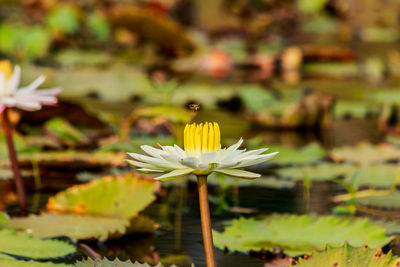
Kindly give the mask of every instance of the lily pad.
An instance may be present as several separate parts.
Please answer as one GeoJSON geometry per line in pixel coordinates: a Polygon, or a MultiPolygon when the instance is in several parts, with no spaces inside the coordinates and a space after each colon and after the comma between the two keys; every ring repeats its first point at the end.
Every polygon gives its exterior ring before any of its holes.
{"type": "Polygon", "coordinates": [[[73,239],[90,239],[95,238],[104,241],[111,236],[125,234],[126,229],[129,225],[129,220],[124,218],[106,217],[98,217],[85,215],[65,214],[43,214],[39,215],[30,215],[29,217],[15,218],[11,219],[9,222],[5,223],[4,227],[16,230],[22,230],[32,234],[34,237],[45,238],[57,236],[67,236],[73,239]]]}
{"type": "Polygon", "coordinates": [[[56,258],[60,258],[65,257],[71,254],[77,252],[74,246],[66,242],[58,240],[43,240],[26,233],[18,233],[14,231],[7,229],[2,229],[0,232],[0,254],[16,257],[25,257],[25,259],[40,260],[48,260],[56,258]]]}
{"type": "Polygon", "coordinates": [[[274,163],[282,165],[291,164],[303,164],[315,162],[323,158],[326,154],[324,150],[318,143],[314,142],[307,145],[299,149],[295,149],[277,145],[269,145],[269,152],[279,152],[279,154],[274,157],[274,163]]]}
{"type": "Polygon", "coordinates": [[[126,153],[120,152],[121,153],[107,152],[97,152],[93,153],[80,151],[70,150],[59,152],[40,152],[33,154],[23,154],[19,155],[19,161],[21,166],[29,168],[32,166],[32,158],[34,157],[38,164],[42,168],[56,168],[62,169],[68,168],[69,170],[74,169],[99,169],[108,167],[125,165],[126,153]]]}
{"type": "Polygon", "coordinates": [[[128,174],[124,176],[106,176],[100,179],[94,180],[86,184],[72,186],[66,190],[59,193],[48,199],[47,208],[50,211],[72,213],[92,215],[98,215],[120,217],[129,219],[137,216],[139,212],[148,206],[155,198],[154,194],[157,188],[157,182],[150,179],[145,179],[133,174],[128,174]]]}
{"type": "Polygon", "coordinates": [[[397,161],[400,160],[400,149],[388,144],[373,145],[369,143],[361,143],[356,146],[350,146],[333,149],[330,154],[331,158],[336,161],[345,161],[357,163],[377,163],[395,160],[397,161]]]}
{"type": "Polygon", "coordinates": [[[67,144],[74,145],[82,143],[86,143],[88,141],[85,135],[67,121],[65,119],[58,117],[54,118],[53,118],[45,123],[45,126],[46,130],[52,134],[60,139],[67,144]]]}
{"type": "Polygon", "coordinates": [[[372,207],[376,208],[393,209],[400,209],[400,192],[396,191],[396,192],[390,194],[378,196],[370,196],[366,197],[358,198],[355,199],[356,204],[364,206],[372,207]]]}
{"type": "MultiPolygon", "coordinates": [[[[126,261],[122,261],[118,259],[116,259],[112,261],[105,258],[103,259],[98,259],[92,260],[94,259],[89,259],[75,263],[74,267],[94,267],[92,266],[100,267],[154,267],[152,266],[146,263],[141,263],[137,262],[133,263],[130,260],[126,261]]],[[[165,266],[160,263],[154,266],[155,267],[163,267],[165,266]]]]}
{"type": "Polygon", "coordinates": [[[58,264],[50,262],[42,262],[26,261],[20,260],[4,259],[0,259],[0,267],[73,267],[72,265],[60,264],[58,264]]]}
{"type": "Polygon", "coordinates": [[[379,105],[367,102],[368,101],[342,100],[338,100],[334,107],[334,117],[337,118],[343,118],[347,117],[356,118],[361,118],[359,119],[365,118],[370,115],[374,115],[378,117],[380,108],[379,105]]]}
{"type": "Polygon", "coordinates": [[[340,246],[347,242],[353,246],[361,246],[367,243],[373,248],[384,246],[392,240],[392,237],[386,237],[384,228],[369,223],[367,219],[352,219],[330,216],[325,216],[317,217],[305,215],[274,215],[258,220],[252,218],[242,218],[233,220],[223,233],[214,231],[214,241],[216,246],[221,249],[227,248],[233,251],[247,252],[253,250],[257,251],[264,250],[272,250],[277,246],[283,248],[284,252],[291,256],[306,254],[310,254],[314,250],[323,250],[326,245],[340,246]]]}
{"type": "Polygon", "coordinates": [[[358,169],[357,166],[346,164],[336,164],[324,163],[318,165],[293,167],[280,169],[277,171],[278,175],[285,179],[300,180],[308,179],[310,180],[317,181],[332,180],[340,177],[344,177],[350,174],[352,174],[358,169]]]}
{"type": "Polygon", "coordinates": [[[393,255],[391,251],[385,255],[381,249],[372,249],[366,246],[356,248],[351,246],[346,243],[343,247],[333,247],[329,246],[322,252],[313,252],[312,256],[306,260],[301,258],[300,257],[299,262],[295,266],[304,267],[314,267],[329,266],[352,267],[395,267],[400,265],[400,259],[393,255]]]}

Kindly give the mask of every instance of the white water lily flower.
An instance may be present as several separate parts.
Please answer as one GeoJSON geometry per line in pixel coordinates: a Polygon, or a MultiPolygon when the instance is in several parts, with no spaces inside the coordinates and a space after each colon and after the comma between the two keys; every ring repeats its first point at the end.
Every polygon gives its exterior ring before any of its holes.
{"type": "Polygon", "coordinates": [[[170,146],[163,146],[159,149],[146,145],[141,146],[142,150],[149,155],[148,156],[135,153],[128,153],[134,160],[126,160],[134,166],[139,167],[139,171],[147,172],[166,173],[156,178],[158,180],[165,181],[191,173],[198,175],[207,175],[213,172],[217,172],[232,176],[244,178],[257,178],[261,175],[256,173],[243,170],[241,168],[261,163],[269,160],[278,152],[266,154],[262,154],[268,149],[261,149],[249,151],[238,149],[244,140],[241,139],[235,144],[225,149],[221,149],[220,140],[220,129],[217,123],[207,123],[203,124],[187,124],[184,131],[184,151],[178,145],[170,146]]]}
{"type": "Polygon", "coordinates": [[[45,81],[45,77],[42,75],[26,87],[18,88],[20,81],[21,70],[19,66],[16,66],[12,72],[11,62],[4,60],[0,62],[0,113],[7,107],[17,107],[24,110],[29,110],[29,111],[41,109],[42,105],[53,105],[57,103],[57,94],[61,92],[60,88],[47,89],[43,90],[35,90],[45,81]]]}

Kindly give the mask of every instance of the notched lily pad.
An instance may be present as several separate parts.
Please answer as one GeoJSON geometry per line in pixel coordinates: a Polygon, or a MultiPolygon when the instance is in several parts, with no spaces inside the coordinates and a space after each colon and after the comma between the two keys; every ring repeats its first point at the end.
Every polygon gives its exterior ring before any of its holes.
{"type": "Polygon", "coordinates": [[[86,215],[64,214],[42,214],[40,215],[30,215],[29,217],[13,218],[4,225],[7,228],[15,230],[25,231],[36,237],[43,238],[58,236],[67,236],[73,239],[90,239],[95,238],[104,241],[111,236],[119,236],[125,234],[126,229],[129,225],[129,220],[124,218],[102,217],[98,217],[86,215]]]}
{"type": "Polygon", "coordinates": [[[0,267],[72,267],[74,266],[63,264],[57,264],[50,262],[44,262],[24,261],[20,260],[4,259],[0,259],[0,267]]]}
{"type": "Polygon", "coordinates": [[[390,252],[386,254],[383,253],[381,249],[372,249],[367,246],[361,247],[352,247],[346,243],[343,247],[333,247],[329,246],[322,252],[313,252],[312,256],[306,260],[301,258],[297,263],[293,264],[299,267],[320,267],[324,266],[357,267],[396,267],[400,265],[400,260],[390,252]]]}
{"type": "Polygon", "coordinates": [[[163,267],[165,266],[160,263],[154,266],[152,266],[146,263],[142,264],[138,262],[132,263],[130,260],[126,261],[122,261],[118,259],[116,259],[112,261],[105,258],[103,259],[98,259],[92,260],[94,259],[89,259],[75,263],[74,267],[94,267],[92,266],[101,267],[163,267]]]}
{"type": "Polygon", "coordinates": [[[106,176],[100,179],[94,180],[86,184],[72,186],[66,190],[59,193],[49,199],[47,205],[48,211],[91,215],[121,217],[130,219],[137,216],[139,212],[148,206],[155,198],[154,194],[157,189],[158,182],[150,179],[145,179],[133,174],[128,174],[124,176],[106,176]]]}
{"type": "Polygon", "coordinates": [[[285,253],[291,256],[306,254],[311,254],[313,250],[323,250],[327,244],[334,246],[340,246],[347,242],[351,245],[356,246],[361,246],[368,242],[370,247],[375,248],[383,246],[390,242],[393,238],[385,236],[385,229],[381,227],[369,223],[368,219],[352,219],[330,216],[325,216],[317,217],[305,215],[300,216],[296,215],[272,215],[260,220],[242,218],[233,220],[223,233],[214,231],[214,240],[216,247],[221,249],[228,248],[229,250],[242,252],[266,250],[272,251],[277,246],[281,247],[285,253]]]}
{"type": "Polygon", "coordinates": [[[35,260],[49,260],[57,258],[62,258],[70,255],[76,252],[76,249],[73,245],[63,241],[57,240],[43,240],[26,233],[18,233],[14,231],[7,229],[2,229],[0,232],[0,254],[17,258],[21,258],[35,260]]]}

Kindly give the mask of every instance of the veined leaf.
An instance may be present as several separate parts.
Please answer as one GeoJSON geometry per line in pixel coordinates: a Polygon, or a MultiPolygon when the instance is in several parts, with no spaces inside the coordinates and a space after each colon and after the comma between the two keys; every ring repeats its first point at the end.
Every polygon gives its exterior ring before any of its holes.
{"type": "Polygon", "coordinates": [[[295,266],[302,267],[319,267],[326,266],[355,267],[395,267],[400,265],[400,259],[393,255],[391,251],[387,254],[384,254],[381,249],[372,249],[365,246],[356,248],[351,246],[346,243],[343,247],[333,247],[329,246],[322,252],[313,252],[312,256],[306,260],[299,257],[299,261],[295,266]]]}
{"type": "Polygon", "coordinates": [[[0,254],[8,256],[23,257],[30,258],[34,260],[48,260],[50,259],[64,257],[76,252],[76,250],[74,246],[66,242],[58,240],[43,240],[26,233],[18,233],[8,229],[0,230],[0,254]]]}
{"type": "Polygon", "coordinates": [[[43,214],[39,215],[30,215],[29,217],[13,218],[3,225],[6,227],[15,230],[22,230],[32,234],[34,237],[44,238],[58,236],[67,236],[73,239],[90,239],[95,238],[104,241],[110,237],[115,235],[117,236],[125,234],[126,229],[129,225],[129,220],[125,218],[107,217],[98,217],[86,215],[64,214],[43,214]]]}
{"type": "Polygon", "coordinates": [[[43,262],[25,261],[21,260],[5,259],[0,259],[0,267],[74,267],[71,265],[61,264],[57,264],[50,262],[43,262]]]}
{"type": "Polygon", "coordinates": [[[75,213],[80,214],[112,216],[126,218],[133,218],[142,210],[150,204],[155,198],[154,193],[157,187],[157,182],[153,180],[141,178],[134,174],[128,174],[124,176],[106,176],[100,179],[94,180],[86,184],[73,186],[66,190],[61,192],[50,198],[47,204],[47,209],[50,211],[75,213]]]}
{"type": "MultiPolygon", "coordinates": [[[[95,259],[97,260],[90,259],[78,262],[73,266],[78,267],[94,267],[92,266],[101,267],[152,267],[152,266],[146,263],[142,264],[138,262],[133,263],[130,261],[121,261],[117,259],[113,261],[106,259],[95,259]]],[[[163,265],[159,263],[153,267],[164,267],[164,265],[163,265]]]]}
{"type": "Polygon", "coordinates": [[[314,250],[323,250],[326,245],[340,246],[347,242],[351,245],[356,246],[361,246],[367,243],[370,247],[375,248],[383,246],[390,242],[392,238],[385,236],[385,228],[368,223],[368,219],[352,219],[330,216],[315,217],[306,215],[299,216],[295,215],[273,215],[260,220],[252,218],[247,219],[242,218],[231,221],[231,225],[227,227],[223,233],[214,231],[214,241],[216,246],[221,249],[227,248],[233,251],[247,252],[251,250],[272,250],[277,246],[281,247],[287,255],[293,256],[303,254],[310,254],[314,250]]]}

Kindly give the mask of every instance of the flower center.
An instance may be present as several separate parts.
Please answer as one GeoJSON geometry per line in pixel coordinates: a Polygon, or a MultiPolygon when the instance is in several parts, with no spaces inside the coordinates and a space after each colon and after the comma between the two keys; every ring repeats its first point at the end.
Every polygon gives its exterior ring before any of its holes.
{"type": "Polygon", "coordinates": [[[2,73],[4,76],[7,81],[11,76],[12,74],[12,67],[10,61],[6,60],[0,60],[0,74],[2,73]]]}
{"type": "Polygon", "coordinates": [[[220,131],[219,126],[216,122],[212,123],[206,122],[205,124],[201,123],[196,125],[196,123],[191,124],[187,124],[184,130],[184,146],[186,153],[190,156],[197,156],[203,153],[212,152],[219,150],[220,146],[220,131]]]}

